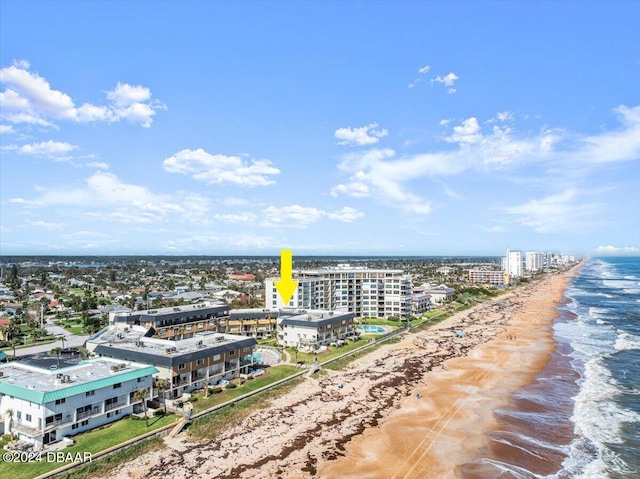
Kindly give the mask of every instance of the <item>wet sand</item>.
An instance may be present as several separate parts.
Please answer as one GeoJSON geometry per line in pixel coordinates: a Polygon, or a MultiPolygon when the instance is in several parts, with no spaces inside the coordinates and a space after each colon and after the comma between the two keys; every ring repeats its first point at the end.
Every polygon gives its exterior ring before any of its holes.
{"type": "Polygon", "coordinates": [[[384,346],[355,361],[344,371],[324,371],[321,376],[309,378],[267,407],[209,441],[193,442],[185,435],[165,440],[170,449],[146,454],[109,474],[109,478],[153,477],[250,478],[346,478],[455,477],[459,466],[472,461],[486,441],[484,433],[498,427],[492,411],[507,402],[511,392],[532,380],[548,361],[555,347],[550,326],[567,282],[564,274],[554,276],[457,314],[427,330],[407,335],[401,342],[384,346]],[[457,330],[464,331],[464,338],[456,338],[457,330]],[[415,399],[416,391],[423,396],[415,399]]]}

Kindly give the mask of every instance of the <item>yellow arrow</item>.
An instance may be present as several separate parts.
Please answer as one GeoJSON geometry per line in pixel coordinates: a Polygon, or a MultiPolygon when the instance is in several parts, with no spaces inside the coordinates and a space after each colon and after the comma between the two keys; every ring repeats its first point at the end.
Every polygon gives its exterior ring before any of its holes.
{"type": "Polygon", "coordinates": [[[292,280],[292,250],[281,250],[281,270],[280,281],[276,281],[275,283],[277,290],[285,305],[288,305],[294,292],[298,286],[298,282],[292,280]]]}

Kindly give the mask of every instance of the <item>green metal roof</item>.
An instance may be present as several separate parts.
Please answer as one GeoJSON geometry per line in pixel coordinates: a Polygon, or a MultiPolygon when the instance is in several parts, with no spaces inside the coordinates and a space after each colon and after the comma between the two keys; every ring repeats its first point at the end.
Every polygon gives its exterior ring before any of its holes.
{"type": "Polygon", "coordinates": [[[60,399],[82,394],[92,390],[96,390],[114,385],[115,384],[142,377],[155,374],[159,372],[157,368],[153,366],[147,366],[142,368],[126,371],[103,378],[85,382],[75,385],[71,385],[58,389],[50,391],[40,391],[9,383],[5,381],[0,381],[0,394],[10,395],[33,403],[44,404],[60,399]]]}
{"type": "Polygon", "coordinates": [[[5,352],[0,350],[0,361],[6,358],[7,357],[6,353],[3,353],[5,352]]]}

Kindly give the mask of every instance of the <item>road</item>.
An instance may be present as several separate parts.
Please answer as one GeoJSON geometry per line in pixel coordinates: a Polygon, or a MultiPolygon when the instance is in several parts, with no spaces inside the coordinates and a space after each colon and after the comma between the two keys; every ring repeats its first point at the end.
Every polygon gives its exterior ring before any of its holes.
{"type": "MultiPolygon", "coordinates": [[[[50,333],[58,337],[61,336],[65,337],[64,347],[82,346],[89,336],[84,335],[80,336],[70,333],[63,328],[54,324],[50,319],[46,320],[45,327],[50,333]]],[[[56,347],[62,347],[62,341],[59,340],[54,342],[21,348],[16,348],[16,356],[19,357],[38,353],[47,352],[56,347]]],[[[4,348],[3,351],[10,356],[13,352],[12,348],[4,348]]]]}

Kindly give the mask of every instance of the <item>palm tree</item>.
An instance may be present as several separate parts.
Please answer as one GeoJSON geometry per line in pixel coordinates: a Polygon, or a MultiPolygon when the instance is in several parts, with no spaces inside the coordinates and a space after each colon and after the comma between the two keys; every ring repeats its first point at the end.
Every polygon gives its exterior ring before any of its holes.
{"type": "Polygon", "coordinates": [[[14,359],[16,355],[16,349],[15,351],[16,345],[21,344],[21,342],[20,340],[16,338],[12,338],[10,343],[13,351],[13,355],[14,359]]]}
{"type": "Polygon", "coordinates": [[[135,391],[134,396],[134,400],[138,401],[142,401],[143,410],[147,428],[149,425],[149,420],[147,414],[146,401],[146,397],[148,393],[148,388],[144,388],[139,390],[135,391]]]}
{"type": "Polygon", "coordinates": [[[62,351],[62,348],[58,347],[54,348],[49,351],[49,354],[54,355],[56,355],[57,361],[57,366],[59,369],[60,365],[60,355],[62,351]]]}
{"type": "Polygon", "coordinates": [[[64,335],[61,335],[56,338],[62,342],[62,349],[64,349],[65,342],[67,341],[64,335]]]}
{"type": "Polygon", "coordinates": [[[157,379],[156,383],[156,387],[158,391],[158,395],[161,400],[163,405],[164,412],[166,415],[166,404],[165,391],[167,390],[168,384],[168,380],[164,379],[157,379]]]}
{"type": "Polygon", "coordinates": [[[11,434],[11,430],[13,425],[13,417],[14,413],[13,409],[8,409],[7,408],[6,413],[9,418],[8,427],[8,433],[11,434]]]}
{"type": "Polygon", "coordinates": [[[34,343],[40,338],[42,331],[39,325],[38,325],[32,329],[31,332],[32,339],[32,343],[34,343]]]}

